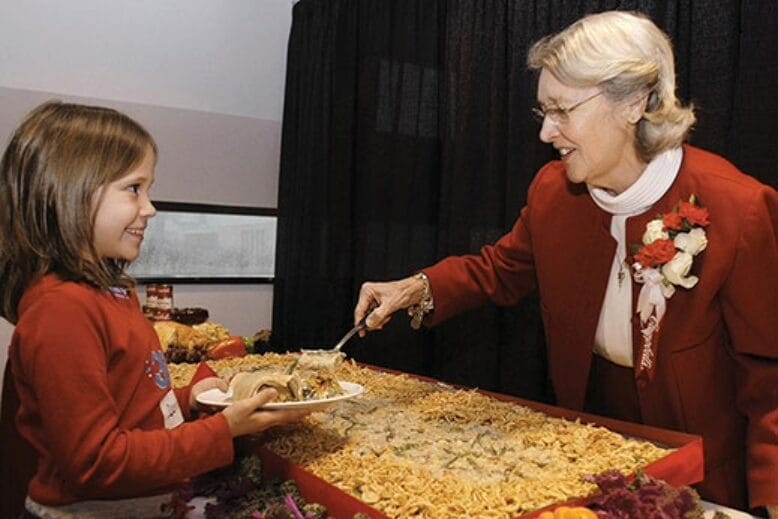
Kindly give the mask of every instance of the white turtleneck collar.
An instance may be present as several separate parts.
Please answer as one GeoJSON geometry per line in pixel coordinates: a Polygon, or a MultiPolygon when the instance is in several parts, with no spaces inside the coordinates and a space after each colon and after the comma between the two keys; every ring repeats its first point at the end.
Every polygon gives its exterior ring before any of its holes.
{"type": "Polygon", "coordinates": [[[618,195],[613,195],[601,188],[593,187],[587,184],[590,195],[595,203],[606,212],[613,214],[628,214],[633,215],[642,213],[662,197],[672,185],[679,171],[683,155],[682,147],[678,147],[663,152],[656,156],[647,166],[635,183],[618,195]]]}
{"type": "Polygon", "coordinates": [[[594,351],[599,355],[619,365],[630,367],[634,365],[633,357],[631,319],[632,315],[632,297],[629,267],[626,263],[627,252],[626,235],[626,221],[629,217],[644,213],[664,195],[673,183],[679,171],[683,154],[681,147],[662,152],[650,162],[635,183],[618,195],[612,195],[605,190],[587,185],[591,198],[600,208],[613,215],[611,219],[610,232],[617,243],[596,333],[594,351]]]}

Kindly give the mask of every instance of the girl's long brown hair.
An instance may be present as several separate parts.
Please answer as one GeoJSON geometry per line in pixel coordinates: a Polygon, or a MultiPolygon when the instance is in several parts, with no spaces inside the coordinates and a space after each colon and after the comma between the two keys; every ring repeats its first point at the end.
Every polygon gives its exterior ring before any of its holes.
{"type": "Polygon", "coordinates": [[[54,273],[66,280],[85,282],[104,289],[113,286],[131,287],[134,281],[123,272],[127,262],[99,258],[93,243],[94,210],[100,202],[93,197],[98,188],[120,178],[138,166],[150,150],[156,157],[157,149],[154,140],[142,126],[124,114],[109,108],[51,101],[36,108],[28,114],[14,133],[3,155],[0,167],[0,315],[15,324],[18,318],[18,304],[24,292],[34,281],[49,273],[54,273]]]}

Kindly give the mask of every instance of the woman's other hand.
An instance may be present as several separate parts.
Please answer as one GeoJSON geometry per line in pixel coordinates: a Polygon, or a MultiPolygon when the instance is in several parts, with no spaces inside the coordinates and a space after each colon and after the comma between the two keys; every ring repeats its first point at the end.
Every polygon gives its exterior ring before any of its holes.
{"type": "MultiPolygon", "coordinates": [[[[414,275],[397,281],[374,283],[376,282],[365,282],[361,287],[358,301],[354,311],[354,322],[358,323],[369,313],[366,323],[368,330],[379,329],[386,325],[396,311],[418,304],[424,296],[425,285],[423,281],[414,275]]],[[[360,336],[364,336],[366,332],[361,330],[360,336]]]]}
{"type": "Polygon", "coordinates": [[[252,397],[238,401],[227,407],[222,412],[227,420],[232,436],[236,437],[259,432],[274,426],[291,423],[299,420],[310,414],[310,410],[302,409],[259,409],[277,396],[277,390],[267,387],[252,397]]]}

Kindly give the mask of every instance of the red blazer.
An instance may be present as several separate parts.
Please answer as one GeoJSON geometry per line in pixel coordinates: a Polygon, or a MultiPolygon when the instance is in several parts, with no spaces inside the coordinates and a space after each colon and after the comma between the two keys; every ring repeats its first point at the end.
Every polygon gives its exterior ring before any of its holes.
{"type": "MultiPolygon", "coordinates": [[[[644,423],[697,434],[704,438],[706,475],[699,489],[704,498],[742,508],[748,502],[744,493],[747,472],[750,506],[778,504],[778,238],[778,195],[775,189],[744,175],[722,157],[685,145],[683,162],[677,179],[667,193],[644,214],[627,219],[627,244],[640,244],[647,222],[694,194],[710,214],[707,249],[695,256],[691,274],[699,276],[699,283],[689,291],[678,286],[661,324],[654,380],[637,384],[644,423]]],[[[425,271],[430,280],[436,309],[427,324],[433,325],[491,300],[497,305],[513,305],[532,290],[539,290],[546,335],[551,377],[559,405],[577,410],[583,409],[595,334],[616,245],[609,231],[611,215],[596,207],[584,186],[568,182],[563,162],[554,161],[542,168],[529,190],[528,201],[513,229],[493,245],[484,247],[478,255],[447,258],[425,271]]],[[[639,318],[633,318],[634,348],[640,346],[639,318]]],[[[641,286],[633,280],[633,310],[641,286]]]]}

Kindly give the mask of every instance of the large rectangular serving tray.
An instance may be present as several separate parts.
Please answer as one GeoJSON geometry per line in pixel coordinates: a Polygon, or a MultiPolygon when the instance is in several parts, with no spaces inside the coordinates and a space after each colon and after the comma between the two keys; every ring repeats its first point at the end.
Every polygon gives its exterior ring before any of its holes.
{"type": "MultiPolygon", "coordinates": [[[[477,391],[483,394],[504,401],[527,407],[554,417],[598,425],[626,436],[646,440],[662,446],[675,449],[672,453],[644,468],[644,473],[665,481],[674,486],[692,485],[703,480],[703,443],[701,437],[684,433],[602,417],[522,399],[508,395],[482,390],[477,391]]],[[[255,445],[255,451],[263,462],[263,473],[269,478],[292,479],[297,483],[303,497],[310,502],[317,502],[327,507],[331,517],[338,519],[352,519],[358,512],[375,519],[388,517],[382,513],[300,467],[277,455],[261,445],[255,445]]],[[[571,506],[584,505],[592,501],[595,496],[586,496],[563,503],[559,503],[521,516],[520,519],[533,519],[544,511],[564,504],[571,506]]],[[[393,374],[402,374],[397,371],[362,364],[361,366],[393,374]]],[[[431,383],[440,383],[432,378],[405,374],[414,378],[431,383]]]]}

